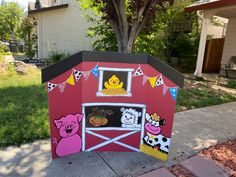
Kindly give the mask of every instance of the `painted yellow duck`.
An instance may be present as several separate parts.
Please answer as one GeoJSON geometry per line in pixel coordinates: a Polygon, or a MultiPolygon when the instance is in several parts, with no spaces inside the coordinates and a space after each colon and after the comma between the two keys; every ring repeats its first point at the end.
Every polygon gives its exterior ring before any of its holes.
{"type": "Polygon", "coordinates": [[[105,82],[104,85],[106,89],[119,89],[123,87],[123,82],[121,81],[120,80],[116,75],[112,75],[108,80],[108,82],[105,82]]]}

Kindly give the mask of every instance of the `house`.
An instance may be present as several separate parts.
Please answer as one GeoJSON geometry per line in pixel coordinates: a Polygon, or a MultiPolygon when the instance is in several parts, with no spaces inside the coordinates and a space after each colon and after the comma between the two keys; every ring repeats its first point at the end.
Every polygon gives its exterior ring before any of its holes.
{"type": "Polygon", "coordinates": [[[209,24],[208,31],[208,36],[209,36],[213,39],[223,38],[225,37],[228,23],[228,19],[216,16],[213,16],[214,20],[209,24]]]}
{"type": "MultiPolygon", "coordinates": [[[[209,25],[210,22],[213,17],[216,16],[228,19],[227,32],[226,30],[225,40],[223,48],[223,53],[220,62],[221,66],[230,65],[233,57],[236,56],[236,52],[235,48],[236,42],[236,9],[236,0],[217,0],[213,1],[200,1],[193,4],[185,8],[185,11],[189,13],[197,11],[199,17],[202,21],[202,25],[201,34],[198,53],[197,62],[195,73],[195,75],[201,75],[203,66],[205,49],[207,36],[208,35],[209,25]],[[204,15],[200,15],[199,11],[201,11],[204,15]]],[[[233,72],[229,74],[234,74],[233,72]]]]}
{"type": "Polygon", "coordinates": [[[178,88],[183,86],[184,77],[172,68],[153,57],[147,55],[137,54],[127,54],[111,52],[97,52],[83,51],[69,57],[42,70],[42,82],[46,83],[46,87],[48,94],[48,102],[50,118],[50,124],[52,156],[54,158],[82,151],[140,151],[163,160],[167,160],[169,149],[178,88]]]}
{"type": "Polygon", "coordinates": [[[84,12],[80,7],[78,1],[74,0],[37,0],[35,3],[30,2],[28,8],[28,17],[36,20],[37,24],[38,46],[38,59],[44,59],[54,52],[74,54],[82,50],[92,50],[92,42],[90,38],[86,36],[86,31],[89,26],[89,24],[83,16],[84,12]]]}

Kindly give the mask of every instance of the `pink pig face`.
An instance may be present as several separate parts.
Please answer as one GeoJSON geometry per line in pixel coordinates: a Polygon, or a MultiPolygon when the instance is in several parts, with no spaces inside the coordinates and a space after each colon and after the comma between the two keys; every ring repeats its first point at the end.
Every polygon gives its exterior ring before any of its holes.
{"type": "Polygon", "coordinates": [[[83,114],[77,114],[75,115],[71,114],[64,117],[59,118],[61,119],[54,120],[54,122],[56,126],[59,130],[59,132],[60,136],[66,138],[64,137],[68,137],[72,136],[78,132],[79,128],[79,123],[82,119],[83,118],[83,114]]]}

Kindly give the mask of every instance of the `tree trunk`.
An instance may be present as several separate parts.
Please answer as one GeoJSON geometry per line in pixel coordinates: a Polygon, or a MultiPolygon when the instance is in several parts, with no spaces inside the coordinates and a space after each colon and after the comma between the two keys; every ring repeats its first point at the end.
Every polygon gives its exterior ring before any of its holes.
{"type": "Polygon", "coordinates": [[[118,48],[118,52],[126,53],[130,53],[132,52],[135,41],[141,30],[144,26],[146,22],[148,19],[148,14],[155,3],[152,1],[146,0],[142,7],[138,11],[136,16],[136,20],[132,22],[130,29],[129,31],[129,26],[126,14],[125,5],[125,0],[122,0],[118,1],[112,0],[115,11],[114,13],[116,14],[117,20],[111,20],[111,25],[114,32],[116,36],[118,48]]]}
{"type": "Polygon", "coordinates": [[[27,32],[27,38],[28,42],[27,47],[27,52],[25,52],[29,55],[27,57],[30,59],[32,59],[31,53],[32,49],[31,38],[31,30],[30,30],[28,31],[27,32]]]}

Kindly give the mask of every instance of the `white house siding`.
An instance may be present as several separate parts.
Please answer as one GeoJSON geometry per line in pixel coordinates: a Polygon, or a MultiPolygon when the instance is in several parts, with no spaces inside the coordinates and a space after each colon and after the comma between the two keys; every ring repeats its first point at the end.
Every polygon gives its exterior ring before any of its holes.
{"type": "Polygon", "coordinates": [[[225,42],[223,52],[221,63],[222,64],[227,64],[232,56],[236,56],[236,18],[232,18],[230,19],[229,20],[229,21],[227,29],[225,38],[225,42]]]}
{"type": "Polygon", "coordinates": [[[208,35],[209,35],[213,38],[221,38],[225,36],[226,26],[227,28],[228,19],[216,16],[215,15],[217,22],[221,24],[221,26],[217,26],[212,24],[209,24],[208,29],[208,35]]]}
{"type": "Polygon", "coordinates": [[[37,14],[38,24],[38,38],[39,36],[38,45],[38,58],[46,58],[53,52],[63,52],[73,54],[79,51],[84,50],[91,50],[92,48],[91,44],[92,40],[86,36],[86,32],[89,24],[83,16],[81,15],[85,13],[80,9],[77,0],[70,0],[68,8],[59,9],[43,12],[37,14]]]}

